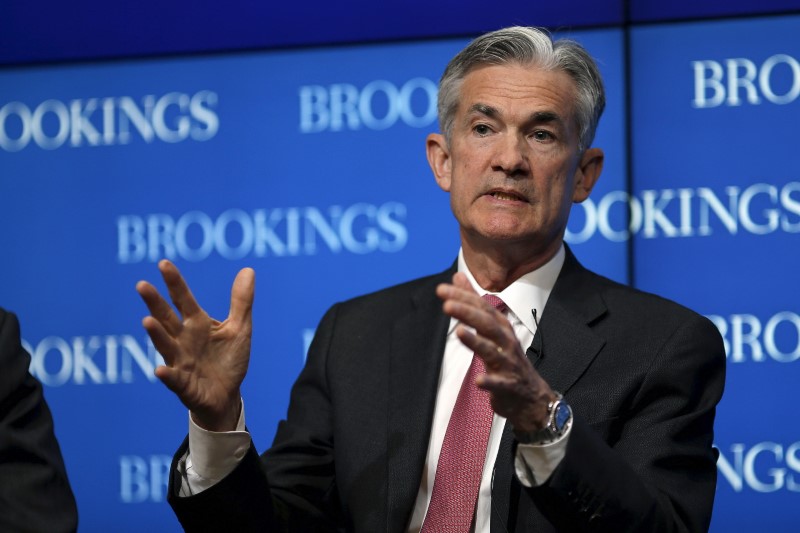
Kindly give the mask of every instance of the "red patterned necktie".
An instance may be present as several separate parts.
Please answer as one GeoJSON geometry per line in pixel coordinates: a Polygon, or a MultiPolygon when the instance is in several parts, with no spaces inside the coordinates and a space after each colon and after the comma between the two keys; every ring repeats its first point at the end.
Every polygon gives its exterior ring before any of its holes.
{"type": "MultiPolygon", "coordinates": [[[[462,384],[447,428],[438,462],[431,499],[420,533],[468,533],[472,527],[493,417],[489,393],[475,386],[476,377],[486,372],[481,358],[473,354],[472,362],[462,384]]],[[[502,312],[507,308],[504,302],[496,296],[487,293],[483,299],[502,312]]]]}

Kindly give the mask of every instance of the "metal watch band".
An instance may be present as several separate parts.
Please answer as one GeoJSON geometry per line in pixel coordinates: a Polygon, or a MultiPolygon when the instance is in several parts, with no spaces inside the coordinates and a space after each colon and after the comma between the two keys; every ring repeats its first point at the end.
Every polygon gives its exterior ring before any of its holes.
{"type": "Polygon", "coordinates": [[[555,440],[562,436],[568,426],[572,416],[571,409],[564,399],[562,394],[554,391],[556,397],[548,403],[547,412],[547,422],[545,426],[538,430],[523,433],[514,431],[517,441],[522,444],[546,444],[555,440]],[[563,421],[558,419],[560,417],[566,417],[563,421]]]}

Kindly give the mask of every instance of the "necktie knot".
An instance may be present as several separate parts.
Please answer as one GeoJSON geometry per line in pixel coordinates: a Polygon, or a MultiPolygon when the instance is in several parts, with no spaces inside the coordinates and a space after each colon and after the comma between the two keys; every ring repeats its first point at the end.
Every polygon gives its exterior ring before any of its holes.
{"type": "Polygon", "coordinates": [[[505,312],[508,308],[506,304],[502,299],[495,295],[488,293],[482,296],[483,300],[485,301],[501,312],[505,312]]]}

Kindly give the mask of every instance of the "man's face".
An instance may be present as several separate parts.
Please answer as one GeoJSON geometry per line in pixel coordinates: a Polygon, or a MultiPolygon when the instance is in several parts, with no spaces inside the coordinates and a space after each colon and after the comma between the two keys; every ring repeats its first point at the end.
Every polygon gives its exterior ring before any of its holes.
{"type": "Polygon", "coordinates": [[[538,254],[554,253],[560,243],[572,203],[586,200],[599,174],[602,164],[602,151],[594,148],[578,154],[579,133],[575,119],[575,87],[570,77],[564,72],[512,65],[481,67],[470,72],[464,79],[448,145],[441,135],[434,134],[428,137],[428,158],[440,187],[450,193],[451,208],[460,225],[463,244],[522,243],[538,254]]]}

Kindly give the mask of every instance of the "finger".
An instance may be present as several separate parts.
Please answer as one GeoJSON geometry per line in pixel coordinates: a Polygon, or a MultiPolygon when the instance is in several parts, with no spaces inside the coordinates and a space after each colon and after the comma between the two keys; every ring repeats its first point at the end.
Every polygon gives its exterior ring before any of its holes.
{"type": "Polygon", "coordinates": [[[255,272],[250,268],[243,268],[237,275],[234,281],[231,292],[231,302],[229,316],[230,320],[238,324],[249,326],[252,324],[252,308],[254,299],[255,283],[255,272]]]}
{"type": "Polygon", "coordinates": [[[176,335],[180,330],[182,325],[180,319],[175,313],[170,305],[160,294],[154,286],[145,281],[141,281],[136,284],[136,289],[148,308],[152,317],[159,321],[168,332],[172,335],[176,335]]]}
{"type": "Polygon", "coordinates": [[[469,293],[479,297],[477,293],[474,289],[472,285],[469,281],[466,275],[462,272],[456,272],[453,277],[453,285],[468,292],[469,293]]]}
{"type": "Polygon", "coordinates": [[[477,333],[502,346],[507,347],[511,346],[511,341],[513,337],[513,331],[507,319],[503,314],[487,305],[475,305],[471,303],[454,300],[446,300],[443,309],[446,314],[458,320],[463,324],[474,328],[477,333]]]}
{"type": "Polygon", "coordinates": [[[160,261],[158,266],[169,292],[171,300],[183,317],[188,318],[203,311],[196,301],[184,279],[175,265],[165,259],[160,261]]]}
{"type": "Polygon", "coordinates": [[[163,357],[166,363],[171,366],[175,364],[177,355],[179,354],[179,349],[178,345],[174,339],[164,328],[161,322],[153,317],[146,317],[142,320],[142,324],[153,342],[154,346],[163,357]]]}
{"type": "Polygon", "coordinates": [[[475,292],[470,284],[462,273],[457,273],[461,275],[454,276],[454,284],[440,284],[437,288],[437,294],[444,302],[444,309],[447,314],[450,302],[461,304],[466,307],[484,311],[502,322],[507,322],[505,315],[490,304],[475,292]]]}
{"type": "Polygon", "coordinates": [[[495,342],[476,334],[461,326],[455,331],[458,337],[464,345],[480,357],[484,362],[487,372],[492,371],[496,371],[510,363],[511,352],[507,351],[495,342]]]}
{"type": "Polygon", "coordinates": [[[515,391],[515,386],[518,380],[509,378],[508,376],[501,374],[481,374],[476,379],[476,385],[481,389],[494,394],[500,394],[511,393],[515,391]]]}
{"type": "Polygon", "coordinates": [[[436,292],[439,297],[446,302],[450,300],[458,301],[470,305],[482,308],[490,309],[492,307],[486,302],[474,291],[464,275],[459,272],[454,278],[454,284],[441,284],[437,287],[436,292]],[[461,278],[457,275],[461,274],[461,278]]]}

